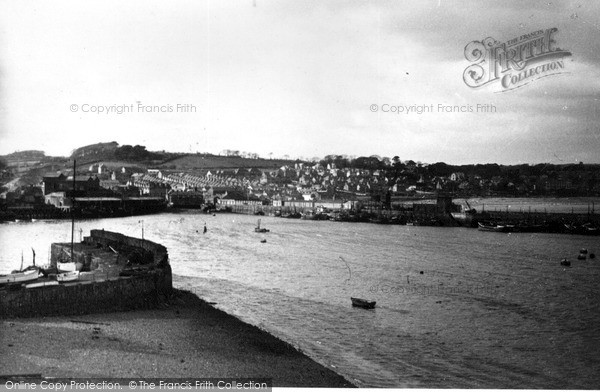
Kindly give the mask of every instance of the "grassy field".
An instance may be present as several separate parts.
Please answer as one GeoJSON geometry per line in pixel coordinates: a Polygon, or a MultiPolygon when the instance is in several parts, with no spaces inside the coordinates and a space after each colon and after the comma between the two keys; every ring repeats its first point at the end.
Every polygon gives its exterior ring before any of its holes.
{"type": "Polygon", "coordinates": [[[295,161],[289,160],[281,160],[273,159],[273,160],[258,158],[260,159],[252,159],[230,156],[216,156],[200,154],[195,154],[182,157],[166,162],[159,166],[160,168],[171,169],[217,169],[240,168],[249,168],[272,169],[278,168],[285,165],[293,165],[295,161]]]}

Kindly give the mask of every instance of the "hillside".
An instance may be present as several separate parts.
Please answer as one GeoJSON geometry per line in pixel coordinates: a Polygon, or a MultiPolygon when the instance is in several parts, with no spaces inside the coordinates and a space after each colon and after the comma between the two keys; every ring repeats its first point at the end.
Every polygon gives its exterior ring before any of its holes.
{"type": "Polygon", "coordinates": [[[108,143],[98,143],[77,148],[72,153],[70,157],[71,159],[75,159],[82,164],[90,162],[95,162],[103,160],[110,160],[114,159],[114,154],[117,149],[119,145],[117,142],[110,142],[108,143]]]}
{"type": "Polygon", "coordinates": [[[173,170],[214,169],[245,168],[274,169],[286,165],[293,165],[295,161],[289,160],[282,160],[276,159],[272,160],[259,158],[260,159],[251,159],[234,156],[218,156],[207,154],[191,154],[173,159],[158,166],[161,168],[173,170]]]}
{"type": "Polygon", "coordinates": [[[145,146],[137,145],[120,145],[116,142],[107,142],[87,145],[74,149],[70,157],[56,157],[46,156],[44,152],[34,150],[18,152],[0,157],[0,169],[9,168],[11,173],[0,181],[0,186],[10,181],[16,186],[27,185],[39,185],[44,175],[53,172],[71,173],[74,158],[77,162],[77,172],[81,174],[96,173],[99,163],[109,172],[113,171],[120,173],[122,168],[126,168],[128,172],[143,172],[151,168],[157,168],[170,171],[193,171],[207,169],[215,169],[252,168],[270,170],[286,165],[295,165],[293,160],[272,160],[259,158],[255,159],[232,156],[221,156],[209,154],[194,154],[176,153],[161,151],[147,151],[145,146]]]}

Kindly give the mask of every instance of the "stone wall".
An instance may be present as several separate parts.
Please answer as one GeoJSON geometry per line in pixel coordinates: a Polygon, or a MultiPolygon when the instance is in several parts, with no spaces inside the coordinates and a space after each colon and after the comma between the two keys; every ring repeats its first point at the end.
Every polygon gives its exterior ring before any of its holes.
{"type": "Polygon", "coordinates": [[[71,315],[108,312],[127,310],[156,308],[170,293],[170,288],[165,287],[165,273],[159,269],[139,276],[121,277],[104,281],[88,282],[79,282],[34,288],[5,289],[0,292],[0,317],[25,317],[71,315]]]}
{"type": "Polygon", "coordinates": [[[154,262],[159,266],[168,263],[168,253],[166,247],[163,246],[154,242],[126,236],[122,234],[103,230],[90,230],[90,237],[85,237],[84,241],[86,244],[95,246],[99,245],[107,247],[110,246],[117,250],[119,250],[125,247],[131,247],[144,249],[153,253],[154,257],[154,262]]]}

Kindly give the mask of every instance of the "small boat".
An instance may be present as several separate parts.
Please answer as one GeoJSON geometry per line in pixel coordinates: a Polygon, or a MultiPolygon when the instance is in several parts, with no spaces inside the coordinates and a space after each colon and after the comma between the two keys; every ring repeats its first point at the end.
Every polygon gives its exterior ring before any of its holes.
{"type": "Polygon", "coordinates": [[[584,229],[583,233],[587,235],[596,235],[600,234],[600,229],[590,223],[587,223],[582,225],[583,231],[584,229]]]}
{"type": "Polygon", "coordinates": [[[352,305],[352,306],[356,307],[360,307],[366,309],[371,309],[375,308],[376,302],[377,301],[371,301],[363,299],[351,297],[352,305]]]}
{"type": "Polygon", "coordinates": [[[261,221],[262,220],[258,219],[257,227],[255,228],[255,232],[260,233],[264,233],[269,232],[269,230],[264,228],[261,228],[260,225],[261,221]]]}
{"type": "Polygon", "coordinates": [[[59,282],[67,282],[74,281],[79,279],[80,272],[78,271],[69,271],[71,272],[66,272],[60,273],[56,275],[56,281],[59,282]]]}
{"type": "Polygon", "coordinates": [[[37,279],[44,275],[37,269],[30,269],[21,272],[17,272],[5,275],[0,275],[0,284],[13,283],[18,283],[32,281],[37,279]]]}
{"type": "Polygon", "coordinates": [[[561,260],[560,265],[565,266],[569,266],[571,265],[570,260],[569,262],[566,258],[561,260]]]}
{"type": "Polygon", "coordinates": [[[506,226],[490,223],[486,223],[478,222],[478,230],[483,231],[499,232],[503,232],[507,231],[507,227],[506,226]]]}
{"type": "Polygon", "coordinates": [[[60,283],[56,281],[42,281],[44,282],[40,282],[30,283],[25,285],[25,288],[29,289],[32,288],[42,287],[58,285],[60,283]]]}

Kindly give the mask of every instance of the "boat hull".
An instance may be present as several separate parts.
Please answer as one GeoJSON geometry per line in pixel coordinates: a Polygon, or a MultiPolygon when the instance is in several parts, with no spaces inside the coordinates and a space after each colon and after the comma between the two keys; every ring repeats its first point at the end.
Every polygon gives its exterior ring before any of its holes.
{"type": "Polygon", "coordinates": [[[79,271],[72,271],[68,272],[64,272],[59,274],[57,274],[56,279],[58,282],[66,282],[75,281],[79,279],[79,275],[80,275],[79,271]]]}
{"type": "Polygon", "coordinates": [[[352,305],[352,306],[367,309],[371,309],[375,308],[376,302],[377,301],[370,301],[363,299],[351,297],[352,305]]]}
{"type": "Polygon", "coordinates": [[[30,283],[25,285],[25,288],[29,289],[33,288],[51,286],[58,285],[58,282],[56,281],[45,281],[43,282],[38,282],[30,283]]]}
{"type": "Polygon", "coordinates": [[[27,271],[21,272],[5,275],[0,275],[0,284],[21,283],[35,280],[39,278],[42,274],[37,270],[31,270],[27,271]]]}

